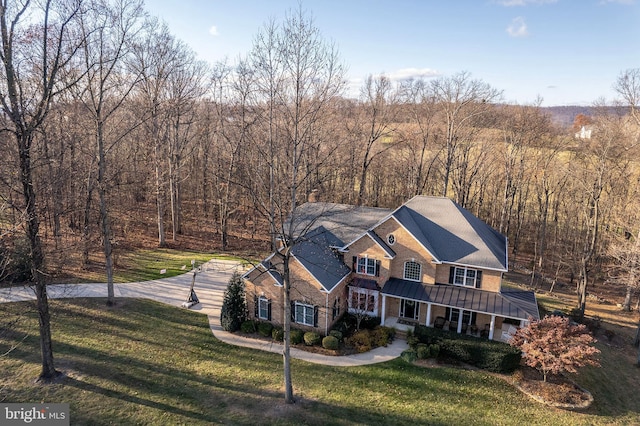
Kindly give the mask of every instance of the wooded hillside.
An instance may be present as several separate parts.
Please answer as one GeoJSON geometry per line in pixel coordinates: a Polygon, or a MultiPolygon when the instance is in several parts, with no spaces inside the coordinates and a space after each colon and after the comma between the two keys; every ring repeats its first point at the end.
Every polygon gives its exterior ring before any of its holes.
{"type": "Polygon", "coordinates": [[[32,90],[42,67],[25,65],[40,49],[28,37],[16,38],[25,58],[16,66],[25,66],[15,76],[8,67],[2,69],[3,136],[0,142],[0,255],[4,281],[32,280],[33,242],[29,240],[30,207],[35,203],[39,235],[44,243],[45,276],[54,277],[68,268],[117,266],[117,251],[142,244],[249,253],[265,252],[275,231],[268,228],[269,219],[293,184],[286,181],[293,163],[301,166],[295,187],[317,200],[393,208],[417,194],[448,196],[509,237],[510,265],[531,272],[532,281],[561,279],[575,284],[583,303],[592,282],[604,282],[628,296],[627,307],[636,291],[640,248],[638,143],[640,125],[637,109],[640,87],[640,70],[620,71],[618,108],[590,107],[591,139],[575,139],[573,129],[555,125],[548,111],[536,105],[503,105],[500,91],[465,72],[441,78],[394,83],[385,76],[371,76],[363,85],[359,99],[346,99],[344,76],[336,51],[317,47],[317,32],[300,33],[287,44],[292,51],[281,50],[283,34],[275,22],[256,30],[255,46],[234,63],[204,64],[161,23],[145,18],[136,2],[130,0],[118,6],[109,4],[75,13],[66,24],[76,29],[60,38],[65,55],[43,113],[35,118],[28,146],[18,143],[24,131],[15,115],[34,115],[32,90]],[[297,74],[294,82],[290,70],[309,58],[296,56],[295,47],[303,44],[316,55],[317,73],[297,74]],[[19,98],[7,98],[9,78],[18,78],[19,98]],[[304,123],[301,134],[291,134],[293,122],[304,123]],[[122,25],[104,23],[115,16],[122,25]]]}

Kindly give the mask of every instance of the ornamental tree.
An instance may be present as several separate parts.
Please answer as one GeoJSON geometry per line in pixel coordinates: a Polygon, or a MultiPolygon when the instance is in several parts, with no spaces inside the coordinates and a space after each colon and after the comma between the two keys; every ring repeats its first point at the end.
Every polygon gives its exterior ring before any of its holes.
{"type": "Polygon", "coordinates": [[[225,331],[234,332],[240,329],[241,324],[247,319],[247,309],[245,297],[245,287],[244,282],[240,274],[235,272],[229,281],[228,286],[224,294],[223,303],[221,309],[221,326],[225,331]]]}
{"type": "Polygon", "coordinates": [[[569,319],[558,316],[548,316],[541,320],[533,321],[527,326],[519,329],[510,341],[511,345],[519,348],[523,353],[523,358],[528,366],[535,368],[543,374],[543,379],[546,383],[548,374],[558,374],[566,371],[574,373],[580,368],[588,365],[599,366],[597,355],[600,351],[591,345],[596,341],[589,332],[585,325],[571,323],[569,319]]]}

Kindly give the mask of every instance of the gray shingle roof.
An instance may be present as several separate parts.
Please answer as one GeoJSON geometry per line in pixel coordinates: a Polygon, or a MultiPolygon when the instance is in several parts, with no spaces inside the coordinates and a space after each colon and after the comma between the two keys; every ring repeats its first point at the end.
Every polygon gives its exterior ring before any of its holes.
{"type": "Polygon", "coordinates": [[[342,247],[359,237],[393,211],[388,209],[319,202],[303,204],[296,209],[294,221],[295,225],[293,235],[297,238],[312,230],[322,227],[331,233],[333,239],[329,241],[330,245],[336,247],[342,247]]]}
{"type": "Polygon", "coordinates": [[[331,242],[335,240],[335,236],[321,225],[306,235],[304,239],[293,246],[292,253],[295,258],[314,276],[326,291],[330,291],[348,275],[351,271],[331,248],[331,242]]]}
{"type": "Polygon", "coordinates": [[[448,198],[438,197],[416,196],[392,213],[393,217],[418,239],[423,246],[440,262],[458,264],[493,269],[503,271],[507,271],[507,242],[506,238],[481,220],[448,198]]]}
{"type": "Polygon", "coordinates": [[[391,296],[425,302],[483,313],[492,314],[504,317],[528,320],[530,318],[539,319],[539,314],[534,293],[529,291],[523,291],[511,288],[508,293],[499,293],[452,285],[432,285],[395,278],[391,278],[383,287],[382,293],[391,296]]]}

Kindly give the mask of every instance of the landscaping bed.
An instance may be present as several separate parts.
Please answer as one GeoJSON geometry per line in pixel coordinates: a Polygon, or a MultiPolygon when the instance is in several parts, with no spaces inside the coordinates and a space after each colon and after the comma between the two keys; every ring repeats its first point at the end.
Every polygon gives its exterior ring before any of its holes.
{"type": "MultiPolygon", "coordinates": [[[[314,332],[307,332],[292,327],[290,337],[291,347],[314,353],[335,356],[342,356],[367,352],[377,347],[386,346],[393,341],[395,334],[394,328],[379,326],[379,319],[373,319],[366,321],[360,321],[361,328],[357,329],[354,318],[347,314],[340,320],[326,337],[314,332]]],[[[249,320],[243,322],[238,333],[247,337],[268,341],[283,342],[284,334],[282,328],[275,327],[267,322],[249,320]]]]}

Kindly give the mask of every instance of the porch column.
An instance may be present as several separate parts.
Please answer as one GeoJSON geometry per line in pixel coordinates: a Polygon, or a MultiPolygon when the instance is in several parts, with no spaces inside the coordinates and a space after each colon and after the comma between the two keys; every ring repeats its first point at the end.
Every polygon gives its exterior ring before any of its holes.
{"type": "Polygon", "coordinates": [[[457,332],[459,335],[462,331],[463,314],[464,312],[461,308],[460,311],[457,326],[457,332]]]}
{"type": "Polygon", "coordinates": [[[526,326],[527,324],[526,325],[527,321],[525,320],[521,320],[520,323],[520,328],[522,328],[526,326]]]}
{"type": "Polygon", "coordinates": [[[381,325],[384,326],[385,324],[386,303],[386,295],[384,294],[382,294],[382,298],[381,317],[381,325]]]}
{"type": "Polygon", "coordinates": [[[431,321],[431,307],[432,307],[431,303],[427,303],[426,324],[424,325],[429,326],[431,321]]]}
{"type": "Polygon", "coordinates": [[[488,338],[489,340],[493,340],[494,333],[495,327],[495,321],[496,317],[497,316],[493,315],[491,317],[489,334],[488,338]]]}

